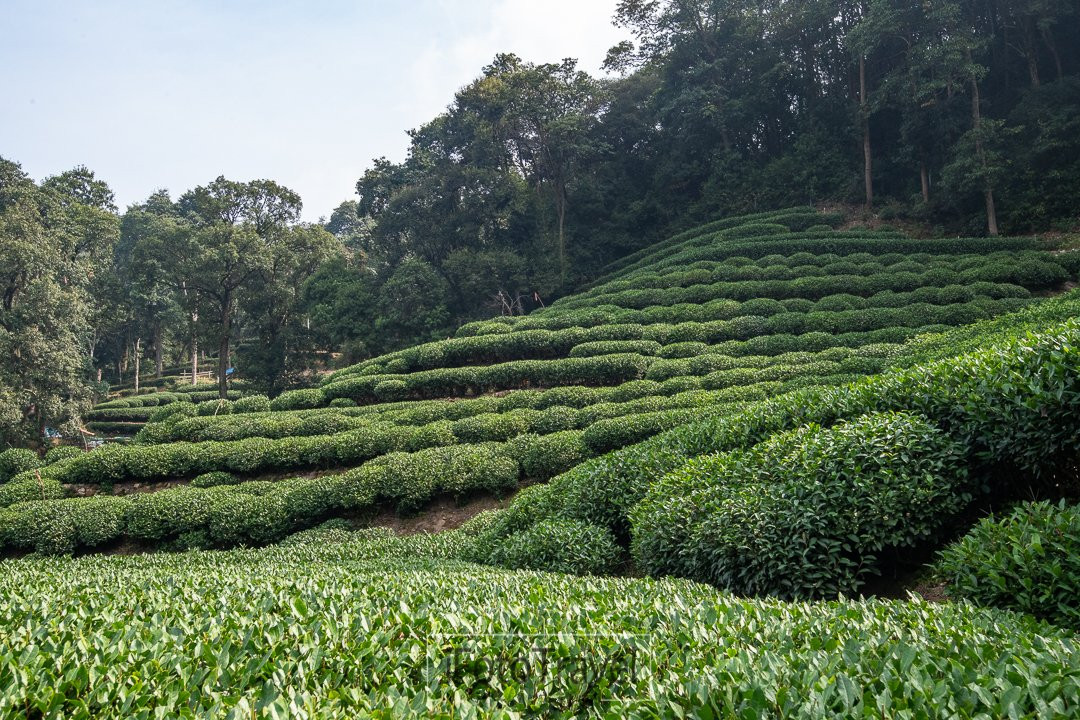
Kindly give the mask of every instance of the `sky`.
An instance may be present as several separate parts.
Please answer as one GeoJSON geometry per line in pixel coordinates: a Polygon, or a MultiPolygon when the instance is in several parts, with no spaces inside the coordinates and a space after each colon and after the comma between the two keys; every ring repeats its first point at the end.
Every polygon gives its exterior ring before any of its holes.
{"type": "Polygon", "coordinates": [[[354,195],[356,181],[376,156],[403,161],[408,147],[407,131],[437,116],[498,52],[512,52],[537,64],[575,57],[582,68],[597,75],[607,50],[626,36],[610,24],[618,0],[218,0],[0,0],[0,156],[19,163],[36,180],[84,164],[113,188],[121,210],[162,187],[177,195],[221,175],[233,180],[272,179],[300,193],[304,201],[304,220],[315,221],[354,195]]]}

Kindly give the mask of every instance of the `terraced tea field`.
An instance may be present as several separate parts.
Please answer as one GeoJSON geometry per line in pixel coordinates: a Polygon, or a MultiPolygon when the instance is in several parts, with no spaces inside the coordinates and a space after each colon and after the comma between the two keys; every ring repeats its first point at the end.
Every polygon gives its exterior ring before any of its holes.
{"type": "MultiPolygon", "coordinates": [[[[495,318],[462,326],[454,336],[339,369],[315,389],[201,402],[200,392],[156,393],[98,406],[97,422],[145,422],[132,445],[58,456],[42,467],[13,472],[0,489],[0,544],[12,558],[0,563],[0,599],[11,622],[0,633],[5,712],[44,716],[449,716],[759,717],[764,716],[1071,716],[1080,710],[1080,672],[1068,612],[1049,612],[1034,599],[1021,609],[1059,623],[1054,627],[1006,610],[916,601],[851,601],[900,554],[937,548],[989,503],[1071,491],[1080,443],[1080,296],[1059,293],[1080,269],[1080,257],[1032,239],[913,239],[895,231],[837,230],[840,218],[800,209],[713,222],[623,259],[590,287],[527,316],[495,318]],[[437,498],[514,497],[505,510],[483,513],[452,533],[404,538],[355,527],[386,508],[417,514],[437,498]],[[117,551],[190,550],[133,557],[47,558],[117,551]],[[207,551],[284,542],[261,550],[207,551]],[[136,482],[141,493],[112,494],[136,482]]],[[[1014,572],[994,601],[961,582],[957,549],[947,567],[957,594],[999,608],[1027,570],[1014,572]]]]}

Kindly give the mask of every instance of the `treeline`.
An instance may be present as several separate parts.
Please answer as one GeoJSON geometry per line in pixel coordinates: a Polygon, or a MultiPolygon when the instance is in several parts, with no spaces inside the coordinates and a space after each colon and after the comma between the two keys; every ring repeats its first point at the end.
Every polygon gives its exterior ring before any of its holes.
{"type": "MultiPolygon", "coordinates": [[[[399,164],[378,159],[357,183],[359,200],[338,207],[333,222],[380,273],[408,266],[407,277],[422,277],[429,294],[416,299],[418,312],[392,328],[404,337],[439,325],[447,315],[460,319],[478,314],[481,301],[509,315],[539,306],[612,260],[679,229],[720,216],[805,204],[865,204],[887,221],[900,216],[951,234],[978,235],[1049,230],[1076,222],[1080,180],[1080,46],[1070,40],[1080,32],[1080,5],[1074,0],[946,0],[927,3],[900,0],[740,2],[729,0],[622,0],[614,20],[631,38],[610,51],[606,66],[616,74],[601,80],[579,71],[573,61],[536,65],[502,54],[437,117],[412,132],[409,157],[399,164]]],[[[357,333],[373,324],[354,321],[357,333]]]]}
{"type": "Polygon", "coordinates": [[[50,427],[76,435],[80,418],[111,384],[127,383],[138,387],[137,377],[160,377],[169,369],[195,375],[209,354],[222,398],[228,395],[227,377],[233,365],[255,385],[276,389],[297,381],[320,351],[301,303],[304,283],[326,262],[348,262],[348,254],[338,239],[320,225],[300,223],[301,201],[295,193],[270,181],[235,182],[220,178],[182,194],[175,202],[163,190],[119,215],[109,186],[83,167],[34,183],[14,162],[0,160],[0,446],[32,444],[50,427]]]}

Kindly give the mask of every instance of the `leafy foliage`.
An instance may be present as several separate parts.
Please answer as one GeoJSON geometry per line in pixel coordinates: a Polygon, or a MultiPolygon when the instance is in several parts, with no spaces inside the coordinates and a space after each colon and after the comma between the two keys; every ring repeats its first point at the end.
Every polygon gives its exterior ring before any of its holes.
{"type": "Polygon", "coordinates": [[[935,566],[936,573],[948,583],[947,590],[950,596],[979,604],[1029,613],[1073,629],[1080,628],[1080,588],[1076,587],[1080,579],[1080,507],[1062,502],[1058,504],[1047,502],[1025,503],[1002,515],[984,518],[961,539],[945,548],[935,566]]]}
{"type": "Polygon", "coordinates": [[[635,561],[642,570],[654,575],[673,574],[705,581],[741,594],[792,597],[833,597],[856,592],[883,552],[910,546],[934,536],[970,499],[963,462],[964,448],[921,417],[903,414],[868,415],[824,429],[813,424],[773,436],[751,449],[698,457],[654,484],[630,516],[635,561]]]}
{"type": "Polygon", "coordinates": [[[965,605],[930,605],[920,602],[844,602],[801,604],[741,600],[689,582],[589,578],[484,569],[446,559],[465,538],[454,534],[400,538],[376,530],[351,533],[334,527],[314,530],[281,547],[220,553],[9,561],[0,566],[0,609],[8,620],[0,631],[6,670],[0,713],[17,715],[30,706],[44,714],[290,714],[326,717],[455,717],[572,716],[599,712],[625,717],[860,714],[938,715],[944,703],[958,716],[1017,716],[1070,717],[1080,705],[1073,678],[1078,663],[1074,636],[1047,626],[965,605]],[[87,684],[88,677],[124,677],[127,681],[87,684]],[[543,647],[549,661],[522,665],[543,647]]]}

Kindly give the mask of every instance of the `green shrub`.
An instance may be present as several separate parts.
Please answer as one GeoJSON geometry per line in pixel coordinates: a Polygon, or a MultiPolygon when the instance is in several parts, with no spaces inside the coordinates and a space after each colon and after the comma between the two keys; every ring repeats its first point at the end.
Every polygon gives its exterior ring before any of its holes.
{"type": "Polygon", "coordinates": [[[519,475],[519,467],[513,459],[499,452],[497,446],[481,445],[457,445],[449,447],[432,448],[413,453],[391,453],[367,463],[358,474],[355,470],[351,476],[367,476],[367,482],[377,482],[379,495],[395,502],[399,513],[415,513],[436,494],[445,493],[460,497],[470,492],[483,491],[499,494],[516,486],[519,475]]]}
{"type": "Polygon", "coordinates": [[[271,409],[275,411],[282,410],[291,410],[320,407],[326,404],[327,400],[321,387],[288,391],[271,400],[271,409]]]}
{"type": "Polygon", "coordinates": [[[579,521],[554,519],[542,521],[523,531],[509,535],[500,545],[489,561],[493,564],[514,569],[528,569],[584,575],[602,575],[612,572],[621,558],[621,550],[610,533],[605,528],[579,521]]]}
{"type": "Polygon", "coordinates": [[[329,406],[333,408],[342,408],[357,407],[357,403],[353,400],[349,398],[336,398],[330,402],[329,406]]]}
{"type": "Polygon", "coordinates": [[[234,413],[248,413],[271,412],[271,401],[266,395],[248,395],[240,398],[235,401],[232,408],[234,413]]]}
{"type": "Polygon", "coordinates": [[[349,397],[359,402],[371,402],[380,398],[376,389],[383,386],[383,393],[392,391],[395,397],[400,397],[400,393],[419,398],[475,395],[496,390],[523,387],[527,385],[551,386],[558,385],[614,385],[643,377],[652,359],[636,354],[614,354],[594,357],[566,358],[555,360],[524,360],[484,366],[451,368],[422,371],[400,376],[348,376],[325,385],[322,389],[324,400],[337,397],[349,397]],[[392,386],[383,385],[392,382],[392,386]]]}
{"type": "Polygon", "coordinates": [[[72,446],[58,446],[52,448],[46,452],[44,461],[47,466],[57,462],[73,458],[81,457],[85,450],[72,446]]]}
{"type": "Polygon", "coordinates": [[[207,534],[215,545],[230,547],[239,545],[260,546],[283,539],[293,526],[285,499],[279,494],[253,495],[234,493],[221,496],[220,500],[212,503],[206,517],[207,534]]]}
{"type": "Polygon", "coordinates": [[[228,415],[233,412],[233,402],[229,400],[219,398],[202,402],[196,404],[196,411],[199,416],[217,416],[228,415]]]}
{"type": "Polygon", "coordinates": [[[19,476],[0,486],[0,508],[20,502],[28,501],[51,500],[65,497],[67,493],[62,484],[56,479],[43,475],[39,478],[36,471],[26,471],[19,476]]]}
{"type": "Polygon", "coordinates": [[[178,419],[182,417],[193,417],[198,414],[197,409],[193,403],[189,402],[178,402],[155,408],[147,419],[151,423],[158,423],[166,421],[168,419],[178,419]]]}
{"type": "Polygon", "coordinates": [[[1080,506],[1040,502],[1021,504],[1004,516],[984,518],[961,539],[944,549],[935,567],[937,574],[947,582],[947,592],[952,597],[984,605],[1024,612],[1076,630],[1080,630],[1080,506]]]}
{"type": "Polygon", "coordinates": [[[404,449],[414,453],[427,448],[453,445],[459,442],[460,438],[455,434],[454,430],[456,423],[446,420],[441,420],[413,428],[408,433],[408,440],[404,449]]]}
{"type": "Polygon", "coordinates": [[[124,530],[124,518],[128,502],[126,497],[94,496],[89,498],[67,499],[16,504],[7,511],[7,522],[0,518],[0,535],[9,547],[29,549],[42,554],[55,555],[71,554],[77,549],[93,549],[120,539],[124,530]]]}
{"type": "Polygon", "coordinates": [[[0,453],[0,483],[5,483],[20,473],[40,467],[43,463],[34,451],[21,448],[11,448],[0,453]]]}
{"type": "Polygon", "coordinates": [[[711,583],[742,594],[794,597],[827,597],[856,592],[886,550],[911,546],[932,536],[969,501],[963,449],[922,417],[899,413],[869,415],[825,429],[812,425],[772,437],[752,449],[697,458],[654,485],[632,515],[634,560],[649,574],[674,574],[711,583]]]}
{"type": "Polygon", "coordinates": [[[457,421],[452,424],[452,430],[459,442],[469,442],[504,441],[528,431],[530,423],[530,417],[536,411],[528,410],[515,410],[507,413],[497,414],[485,414],[468,417],[457,421]]]}
{"type": "Polygon", "coordinates": [[[701,419],[704,413],[698,408],[686,408],[649,413],[633,414],[595,422],[585,429],[582,438],[593,454],[602,454],[611,450],[638,442],[658,433],[686,423],[701,419]]]}
{"type": "Polygon", "coordinates": [[[622,353],[636,353],[642,355],[649,356],[658,354],[661,348],[660,344],[654,341],[646,340],[626,340],[622,341],[598,341],[582,343],[573,347],[570,352],[570,357],[586,357],[622,353]]]}
{"type": "Polygon", "coordinates": [[[144,541],[161,541],[204,528],[210,515],[212,497],[207,489],[188,487],[179,487],[164,491],[131,496],[126,516],[126,534],[136,539],[144,541]]]}
{"type": "Polygon", "coordinates": [[[388,402],[404,399],[407,395],[408,391],[408,386],[406,382],[401,380],[385,380],[375,385],[373,389],[374,396],[381,401],[388,402]]]}
{"type": "Polygon", "coordinates": [[[191,485],[195,487],[204,488],[219,486],[235,485],[241,482],[239,479],[230,473],[222,471],[212,471],[214,472],[204,473],[192,478],[191,485]]]}
{"type": "Polygon", "coordinates": [[[507,453],[519,463],[525,476],[532,479],[544,480],[559,474],[579,464],[594,454],[583,440],[583,432],[574,429],[545,435],[526,434],[518,436],[507,444],[507,453]]]}

